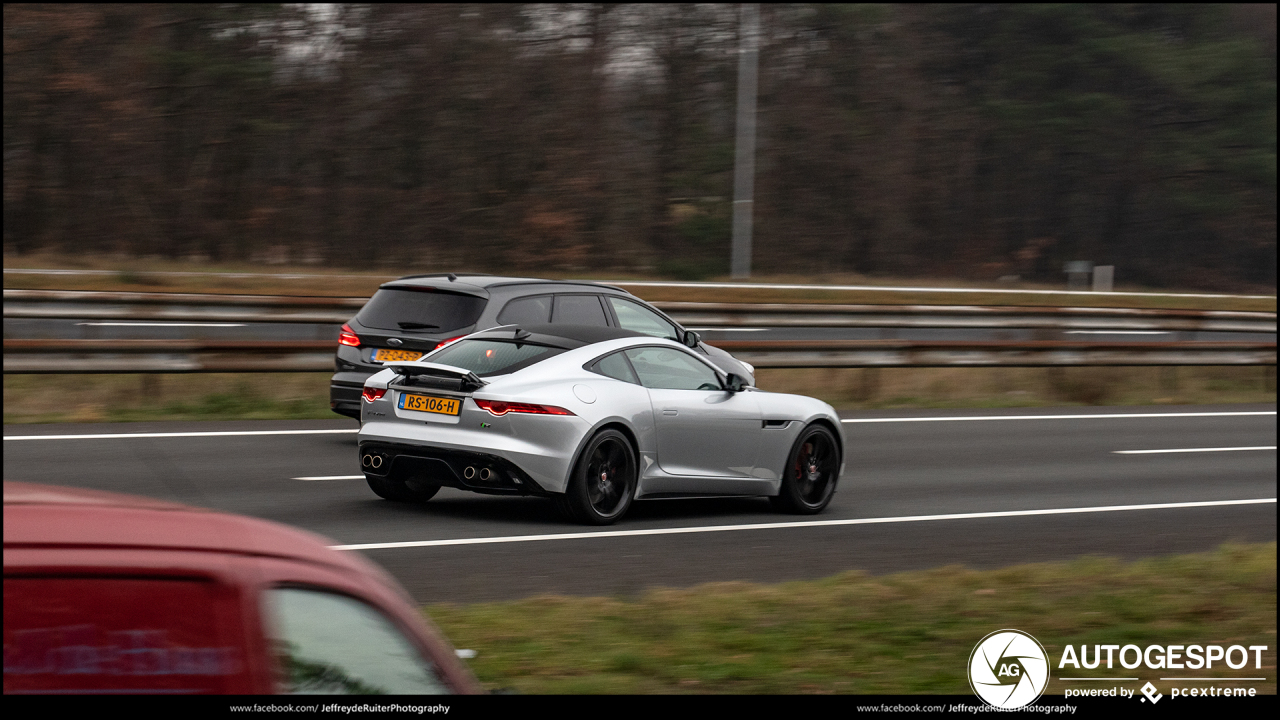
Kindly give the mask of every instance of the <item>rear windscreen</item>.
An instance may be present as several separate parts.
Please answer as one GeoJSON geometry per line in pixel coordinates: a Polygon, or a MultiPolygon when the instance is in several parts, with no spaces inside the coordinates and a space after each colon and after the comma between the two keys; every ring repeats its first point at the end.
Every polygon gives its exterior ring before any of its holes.
{"type": "Polygon", "coordinates": [[[511,373],[564,352],[563,349],[539,345],[506,341],[474,339],[465,339],[456,342],[423,359],[429,362],[461,368],[481,376],[511,373]]]}
{"type": "Polygon", "coordinates": [[[379,290],[366,304],[356,316],[357,322],[368,328],[405,332],[447,332],[475,324],[487,302],[485,298],[453,293],[424,290],[385,288],[379,290]]]}

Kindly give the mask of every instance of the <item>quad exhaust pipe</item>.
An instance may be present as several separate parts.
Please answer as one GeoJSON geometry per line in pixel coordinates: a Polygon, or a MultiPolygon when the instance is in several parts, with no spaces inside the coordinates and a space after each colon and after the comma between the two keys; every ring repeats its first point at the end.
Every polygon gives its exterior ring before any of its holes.
{"type": "MultiPolygon", "coordinates": [[[[499,471],[485,466],[478,467],[469,465],[464,468],[462,474],[465,480],[478,479],[483,482],[495,481],[499,479],[499,471]]],[[[361,461],[364,468],[374,470],[380,469],[387,461],[381,454],[373,453],[363,454],[361,461]]],[[[519,483],[518,479],[514,481],[519,483]]]]}

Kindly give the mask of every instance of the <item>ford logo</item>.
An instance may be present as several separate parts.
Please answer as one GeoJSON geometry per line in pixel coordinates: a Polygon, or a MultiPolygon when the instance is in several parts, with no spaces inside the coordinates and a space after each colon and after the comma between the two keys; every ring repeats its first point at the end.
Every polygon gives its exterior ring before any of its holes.
{"type": "Polygon", "coordinates": [[[388,339],[388,344],[395,346],[399,346],[403,344],[402,340],[398,338],[393,337],[388,339]]]}

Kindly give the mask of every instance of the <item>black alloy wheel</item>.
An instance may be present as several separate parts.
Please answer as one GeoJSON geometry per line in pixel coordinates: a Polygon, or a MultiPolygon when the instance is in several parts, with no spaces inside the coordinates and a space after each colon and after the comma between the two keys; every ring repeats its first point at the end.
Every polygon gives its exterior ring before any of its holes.
{"type": "Polygon", "coordinates": [[[627,437],[617,430],[605,429],[593,437],[585,447],[564,495],[557,500],[561,510],[571,519],[587,524],[602,525],[611,524],[623,516],[631,504],[638,481],[636,456],[627,437]]]}
{"type": "Polygon", "coordinates": [[[828,505],[834,494],[841,464],[840,446],[830,429],[825,426],[815,424],[808,427],[803,431],[792,448],[785,470],[779,494],[770,499],[776,510],[798,514],[815,514],[821,511],[828,505]]]}

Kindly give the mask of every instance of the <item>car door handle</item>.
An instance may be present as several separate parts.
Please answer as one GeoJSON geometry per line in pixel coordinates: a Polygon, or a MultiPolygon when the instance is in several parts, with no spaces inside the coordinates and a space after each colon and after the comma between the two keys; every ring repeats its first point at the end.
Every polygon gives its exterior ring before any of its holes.
{"type": "Polygon", "coordinates": [[[663,409],[663,416],[677,416],[679,412],[675,409],[663,409]]]}

